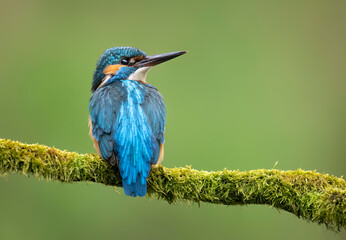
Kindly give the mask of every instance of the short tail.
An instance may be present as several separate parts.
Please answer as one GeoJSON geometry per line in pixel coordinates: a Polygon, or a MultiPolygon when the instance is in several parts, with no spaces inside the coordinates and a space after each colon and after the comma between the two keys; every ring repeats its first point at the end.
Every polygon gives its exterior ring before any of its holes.
{"type": "Polygon", "coordinates": [[[127,179],[123,179],[123,185],[124,191],[127,196],[137,197],[138,196],[143,197],[146,195],[147,189],[147,185],[145,177],[143,182],[143,177],[138,174],[136,180],[136,182],[133,182],[130,184],[127,183],[127,179]]]}

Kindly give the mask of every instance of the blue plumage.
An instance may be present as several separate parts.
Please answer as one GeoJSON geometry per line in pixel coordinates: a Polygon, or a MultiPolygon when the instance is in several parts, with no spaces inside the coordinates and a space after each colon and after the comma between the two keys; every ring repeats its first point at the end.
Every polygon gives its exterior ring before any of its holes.
{"type": "Polygon", "coordinates": [[[143,84],[129,80],[124,80],[122,83],[127,91],[127,100],[122,104],[118,113],[117,120],[114,126],[114,130],[115,134],[113,138],[117,145],[117,148],[120,172],[123,179],[124,192],[128,195],[135,196],[137,195],[144,196],[146,192],[146,178],[148,177],[152,162],[153,153],[156,149],[152,149],[153,141],[157,141],[153,135],[152,137],[152,131],[147,118],[141,106],[143,99],[143,84]]]}
{"type": "Polygon", "coordinates": [[[91,133],[99,152],[104,160],[108,161],[113,165],[118,165],[123,182],[125,194],[133,197],[146,195],[147,184],[146,180],[148,177],[152,165],[157,163],[164,140],[166,110],[163,98],[156,88],[145,82],[146,71],[152,66],[175,57],[170,56],[163,59],[162,55],[158,55],[153,59],[146,56],[144,52],[134,48],[125,47],[108,49],[100,58],[94,76],[92,91],[93,91],[89,104],[90,118],[92,128],[91,133]]]}

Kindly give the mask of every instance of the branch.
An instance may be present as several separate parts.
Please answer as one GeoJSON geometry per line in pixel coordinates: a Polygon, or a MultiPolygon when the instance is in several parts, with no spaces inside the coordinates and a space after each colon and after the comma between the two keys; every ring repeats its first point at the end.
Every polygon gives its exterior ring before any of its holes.
{"type": "MultiPolygon", "coordinates": [[[[346,221],[346,209],[345,204],[346,200],[345,179],[318,173],[314,171],[304,171],[300,169],[294,171],[268,170],[262,169],[242,172],[240,171],[226,170],[215,172],[197,171],[190,167],[169,169],[162,166],[153,169],[148,179],[148,195],[173,203],[180,200],[198,202],[205,202],[217,204],[230,205],[265,204],[290,212],[308,221],[326,225],[328,229],[338,230],[345,229],[346,221]]],[[[62,151],[55,148],[36,144],[31,145],[9,140],[0,139],[0,174],[5,175],[12,172],[21,173],[25,175],[32,174],[38,178],[44,178],[48,180],[57,180],[67,183],[83,181],[95,182],[118,187],[122,186],[121,178],[118,170],[113,168],[107,163],[101,160],[97,154],[80,154],[73,152],[62,151]]]]}

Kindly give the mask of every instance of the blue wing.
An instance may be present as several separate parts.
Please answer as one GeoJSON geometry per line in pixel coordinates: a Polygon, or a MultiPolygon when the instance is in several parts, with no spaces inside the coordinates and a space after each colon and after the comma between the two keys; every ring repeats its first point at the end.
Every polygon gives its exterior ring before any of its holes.
{"type": "Polygon", "coordinates": [[[164,136],[166,121],[166,107],[162,96],[155,87],[149,84],[145,84],[146,90],[146,94],[143,102],[141,105],[146,116],[149,124],[152,130],[152,140],[153,156],[150,164],[156,164],[158,160],[160,153],[162,150],[161,145],[163,145],[165,140],[164,136]]]}
{"type": "Polygon", "coordinates": [[[92,134],[95,139],[98,143],[99,150],[103,159],[109,161],[111,165],[115,166],[116,162],[116,150],[115,143],[113,137],[113,127],[117,118],[117,114],[120,108],[122,102],[125,96],[123,92],[120,87],[115,86],[120,83],[114,82],[95,91],[90,99],[89,107],[91,124],[92,124],[92,134]]]}

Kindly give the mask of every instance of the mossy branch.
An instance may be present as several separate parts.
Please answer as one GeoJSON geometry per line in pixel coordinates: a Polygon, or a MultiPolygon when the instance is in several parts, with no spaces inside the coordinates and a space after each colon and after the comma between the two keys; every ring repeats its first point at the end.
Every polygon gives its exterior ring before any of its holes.
{"type": "MultiPolygon", "coordinates": [[[[230,170],[211,172],[193,170],[189,167],[168,169],[160,165],[158,168],[152,169],[148,182],[148,195],[162,199],[171,203],[181,200],[229,205],[264,204],[290,212],[303,219],[325,225],[330,229],[336,230],[345,229],[345,218],[346,183],[344,179],[311,171],[297,170],[293,171],[267,170],[262,169],[242,172],[230,170]]],[[[0,171],[2,175],[13,172],[25,174],[32,174],[36,177],[51,180],[57,180],[67,183],[82,181],[95,182],[120,187],[122,182],[118,171],[102,160],[95,154],[81,154],[59,150],[53,147],[49,147],[36,144],[31,145],[9,140],[0,139],[0,171]]]]}

